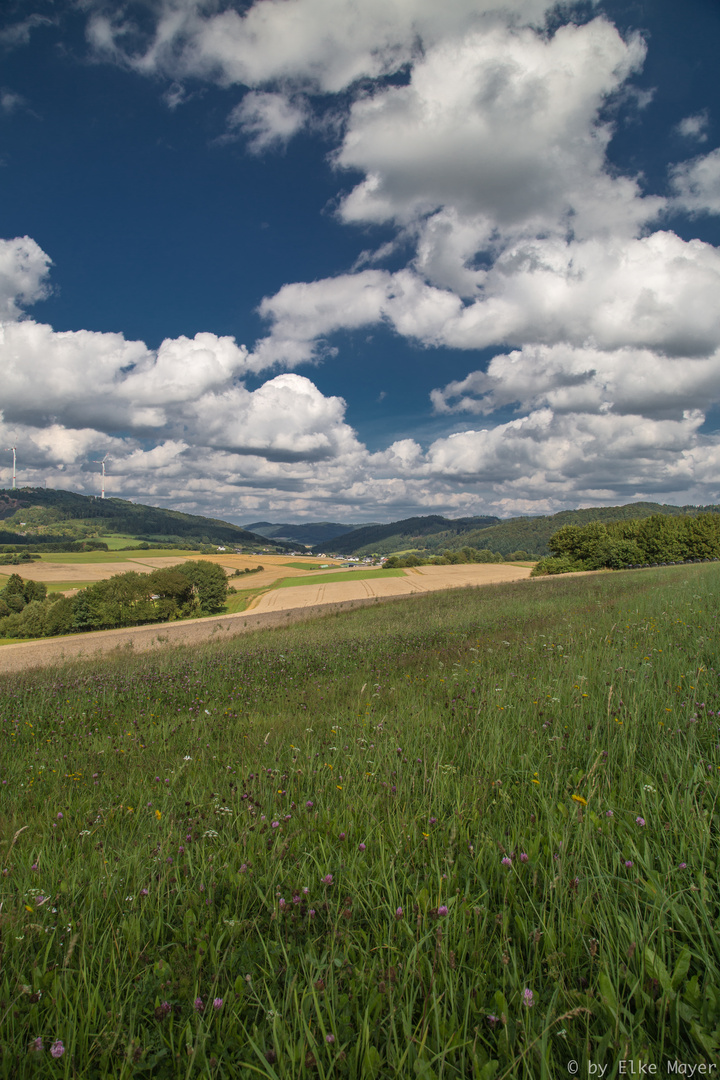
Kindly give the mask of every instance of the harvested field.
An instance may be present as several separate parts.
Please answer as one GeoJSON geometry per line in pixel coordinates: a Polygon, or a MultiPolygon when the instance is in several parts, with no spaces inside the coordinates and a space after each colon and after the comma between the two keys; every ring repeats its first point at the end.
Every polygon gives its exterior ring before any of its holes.
{"type": "MultiPolygon", "coordinates": [[[[191,552],[185,555],[157,556],[125,558],[121,561],[112,558],[112,552],[107,560],[98,561],[96,552],[92,560],[79,561],[74,552],[72,560],[64,561],[62,555],[55,555],[38,562],[0,566],[0,575],[18,574],[25,580],[32,580],[54,585],[67,583],[69,591],[78,584],[104,580],[116,575],[134,571],[140,573],[150,573],[156,569],[175,565],[188,560],[199,560],[215,562],[222,566],[228,575],[232,575],[237,569],[254,568],[260,564],[265,568],[262,572],[247,576],[247,581],[254,587],[264,588],[274,583],[278,578],[294,576],[304,577],[309,573],[318,572],[316,559],[308,559],[307,564],[312,567],[312,571],[305,571],[289,564],[288,557],[261,554],[246,556],[233,554],[213,556],[205,556],[191,552]]],[[[231,582],[241,588],[245,578],[239,578],[231,582]]]]}
{"type": "Polygon", "coordinates": [[[471,564],[451,566],[426,566],[407,569],[404,576],[353,579],[349,570],[347,582],[319,583],[314,585],[310,582],[287,589],[273,590],[259,597],[251,603],[249,610],[255,612],[276,611],[381,597],[391,597],[438,590],[521,580],[530,577],[530,568],[508,564],[471,564]]]}
{"type": "Polygon", "coordinates": [[[88,563],[69,563],[42,561],[17,565],[0,566],[0,574],[8,576],[14,573],[18,574],[25,580],[32,580],[42,582],[66,582],[70,585],[76,582],[98,581],[131,571],[142,573],[149,573],[161,566],[175,565],[184,559],[176,557],[171,558],[133,559],[117,562],[113,561],[88,563]]]}

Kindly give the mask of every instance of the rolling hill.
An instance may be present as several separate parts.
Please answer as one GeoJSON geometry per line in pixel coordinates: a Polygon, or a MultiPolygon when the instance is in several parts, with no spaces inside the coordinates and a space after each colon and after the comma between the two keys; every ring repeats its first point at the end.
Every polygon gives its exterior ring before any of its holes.
{"type": "Polygon", "coordinates": [[[326,545],[341,536],[356,530],[362,526],[351,524],[344,524],[332,522],[302,523],[298,524],[284,523],[280,524],[262,521],[248,524],[244,526],[248,531],[267,538],[280,539],[305,545],[326,545]]]}
{"type": "Polygon", "coordinates": [[[519,517],[503,521],[493,517],[450,519],[435,515],[407,519],[381,526],[364,527],[346,534],[325,548],[328,554],[361,556],[374,553],[384,555],[412,549],[421,554],[436,554],[444,550],[458,550],[466,546],[481,549],[486,549],[506,555],[522,550],[533,556],[541,557],[550,553],[546,542],[563,525],[585,525],[592,521],[606,522],[642,518],[658,514],[676,515],[706,512],[720,512],[720,506],[675,506],[650,502],[638,502],[622,506],[589,508],[560,512],[551,516],[519,517]]]}
{"type": "Polygon", "coordinates": [[[0,544],[22,546],[75,541],[110,534],[126,534],[148,542],[226,545],[231,544],[257,550],[270,547],[283,551],[292,549],[293,545],[258,535],[222,520],[139,504],[116,498],[102,499],[61,490],[29,487],[17,489],[0,489],[0,544]]]}
{"type": "MultiPolygon", "coordinates": [[[[411,548],[429,548],[432,538],[435,534],[451,535],[471,529],[478,529],[499,523],[500,519],[491,516],[467,518],[453,520],[437,515],[421,516],[383,525],[369,525],[360,527],[329,544],[322,550],[343,555],[388,554],[395,551],[411,548]]],[[[316,545],[315,551],[320,554],[320,547],[316,545]]]]}

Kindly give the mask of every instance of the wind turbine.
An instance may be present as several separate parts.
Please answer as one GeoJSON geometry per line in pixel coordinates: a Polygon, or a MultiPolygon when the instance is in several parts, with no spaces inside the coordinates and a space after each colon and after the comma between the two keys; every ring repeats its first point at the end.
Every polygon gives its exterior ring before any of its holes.
{"type": "Polygon", "coordinates": [[[102,475],[101,494],[101,498],[104,499],[105,497],[105,462],[110,455],[106,454],[103,460],[93,459],[94,463],[99,463],[102,467],[102,475]]]}
{"type": "Polygon", "coordinates": [[[16,445],[5,448],[6,451],[12,451],[13,455],[13,466],[12,489],[15,490],[16,488],[16,445]]]}

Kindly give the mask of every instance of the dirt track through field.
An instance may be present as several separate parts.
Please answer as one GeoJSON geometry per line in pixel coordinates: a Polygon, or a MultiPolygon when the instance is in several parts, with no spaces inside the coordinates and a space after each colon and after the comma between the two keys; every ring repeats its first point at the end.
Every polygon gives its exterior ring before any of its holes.
{"type": "Polygon", "coordinates": [[[259,599],[278,598],[280,602],[275,608],[257,608],[244,612],[207,618],[104,631],[11,644],[0,647],[0,674],[9,674],[28,669],[54,666],[107,654],[137,653],[177,645],[198,645],[213,640],[224,640],[252,631],[279,627],[340,611],[345,611],[415,593],[520,580],[529,577],[529,568],[504,564],[481,564],[470,566],[427,567],[415,568],[402,578],[382,578],[314,585],[306,585],[272,591],[259,599]]]}

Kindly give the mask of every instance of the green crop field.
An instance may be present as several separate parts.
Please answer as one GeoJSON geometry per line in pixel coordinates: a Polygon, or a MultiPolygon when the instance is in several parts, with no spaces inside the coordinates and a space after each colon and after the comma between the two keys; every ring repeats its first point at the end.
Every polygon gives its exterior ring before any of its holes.
{"type": "Polygon", "coordinates": [[[107,544],[110,550],[115,550],[133,545],[142,543],[136,536],[127,534],[106,534],[97,538],[107,544]]]}
{"type": "MultiPolygon", "coordinates": [[[[311,583],[317,585],[366,579],[405,576],[405,571],[401,569],[360,569],[341,571],[314,576],[311,583]]],[[[309,583],[302,578],[292,577],[280,579],[271,585],[272,589],[293,587],[309,583]]]]}
{"type": "Polygon", "coordinates": [[[116,550],[55,553],[45,553],[41,554],[42,561],[48,563],[62,563],[70,565],[86,564],[94,564],[106,562],[120,562],[136,559],[145,560],[149,558],[167,557],[172,558],[193,558],[196,554],[185,549],[152,549],[134,549],[130,551],[120,551],[116,550]]]}
{"type": "MultiPolygon", "coordinates": [[[[309,562],[302,562],[296,561],[284,562],[282,565],[286,567],[310,571],[314,571],[318,570],[321,563],[320,559],[313,563],[309,562]]],[[[332,565],[335,565],[334,560],[332,565]]],[[[322,561],[326,563],[326,560],[322,561]]]]}
{"type": "Polygon", "coordinates": [[[0,679],[0,1075],[7,1080],[34,1078],[393,1078],[501,1080],[630,1075],[653,1063],[658,1074],[706,1075],[720,1055],[719,739],[718,632],[720,568],[707,564],[435,592],[194,648],[122,657],[0,679]],[[60,1041],[66,1052],[56,1060],[48,1051],[60,1041]]]}

